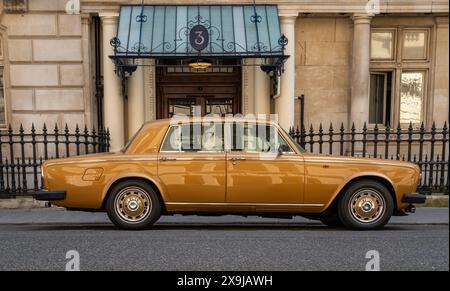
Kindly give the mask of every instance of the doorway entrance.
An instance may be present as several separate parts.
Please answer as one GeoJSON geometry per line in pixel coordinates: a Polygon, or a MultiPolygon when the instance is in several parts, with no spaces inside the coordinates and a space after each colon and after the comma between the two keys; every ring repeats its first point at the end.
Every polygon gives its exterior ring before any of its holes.
{"type": "Polygon", "coordinates": [[[157,67],[156,78],[156,88],[157,92],[156,101],[157,119],[169,118],[177,114],[183,114],[188,116],[197,115],[217,114],[223,116],[227,114],[236,114],[241,113],[241,67],[237,66],[238,60],[228,60],[221,63],[220,66],[203,69],[196,69],[186,66],[182,66],[176,61],[170,61],[160,62],[164,65],[157,67]]]}

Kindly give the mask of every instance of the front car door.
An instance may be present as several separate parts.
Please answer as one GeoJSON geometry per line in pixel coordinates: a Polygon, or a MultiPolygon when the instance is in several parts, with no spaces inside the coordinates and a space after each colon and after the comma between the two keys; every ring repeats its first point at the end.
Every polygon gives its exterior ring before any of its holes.
{"type": "Polygon", "coordinates": [[[186,205],[198,203],[225,203],[226,180],[225,173],[225,158],[223,134],[223,123],[217,123],[213,124],[205,123],[185,123],[179,124],[171,125],[162,144],[158,159],[158,177],[163,184],[170,200],[169,203],[187,204],[186,205]]]}
{"type": "Polygon", "coordinates": [[[227,137],[231,139],[229,143],[231,149],[227,155],[227,190],[226,201],[231,204],[254,205],[265,206],[284,207],[289,204],[299,204],[303,203],[304,181],[304,162],[302,156],[287,142],[288,137],[283,135],[280,129],[273,125],[252,123],[236,122],[231,125],[226,124],[227,137]],[[281,155],[277,154],[280,147],[283,151],[281,155]]]}

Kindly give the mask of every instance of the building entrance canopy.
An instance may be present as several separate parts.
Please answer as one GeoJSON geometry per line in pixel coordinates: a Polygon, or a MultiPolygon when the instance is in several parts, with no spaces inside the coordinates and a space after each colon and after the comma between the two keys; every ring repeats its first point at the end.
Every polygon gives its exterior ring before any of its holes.
{"type": "Polygon", "coordinates": [[[134,60],[140,58],[212,60],[222,58],[257,58],[261,60],[258,64],[267,73],[272,72],[278,75],[282,73],[284,60],[288,57],[283,53],[288,40],[281,34],[280,29],[277,6],[273,5],[190,5],[186,6],[168,5],[126,5],[121,7],[117,36],[110,41],[114,49],[114,55],[110,57],[115,61],[117,66],[132,70],[134,60]]]}

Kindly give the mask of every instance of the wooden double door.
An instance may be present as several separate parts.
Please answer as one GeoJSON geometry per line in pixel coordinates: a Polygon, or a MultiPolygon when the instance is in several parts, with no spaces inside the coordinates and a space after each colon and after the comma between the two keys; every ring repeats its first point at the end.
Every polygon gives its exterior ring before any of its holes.
{"type": "Polygon", "coordinates": [[[196,70],[188,67],[176,66],[157,67],[156,85],[157,89],[156,107],[158,119],[169,118],[176,114],[183,114],[188,116],[197,115],[217,114],[223,116],[227,114],[236,114],[241,113],[241,68],[237,66],[224,66],[202,70],[196,70]]]}

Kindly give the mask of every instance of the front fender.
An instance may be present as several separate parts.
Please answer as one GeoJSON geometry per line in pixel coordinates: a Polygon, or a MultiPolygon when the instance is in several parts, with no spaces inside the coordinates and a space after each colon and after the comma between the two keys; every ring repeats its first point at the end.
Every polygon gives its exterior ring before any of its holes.
{"type": "Polygon", "coordinates": [[[370,171],[366,172],[362,172],[356,173],[346,178],[342,184],[338,187],[331,197],[330,201],[324,206],[324,210],[328,209],[333,202],[337,199],[342,190],[353,181],[363,178],[375,178],[384,180],[387,183],[393,188],[395,193],[394,194],[396,198],[397,196],[397,190],[394,183],[393,182],[389,177],[384,174],[377,172],[370,171]]]}

